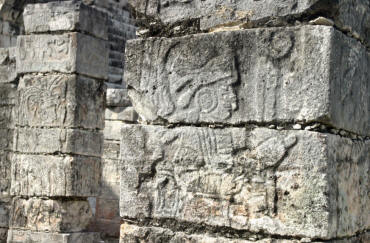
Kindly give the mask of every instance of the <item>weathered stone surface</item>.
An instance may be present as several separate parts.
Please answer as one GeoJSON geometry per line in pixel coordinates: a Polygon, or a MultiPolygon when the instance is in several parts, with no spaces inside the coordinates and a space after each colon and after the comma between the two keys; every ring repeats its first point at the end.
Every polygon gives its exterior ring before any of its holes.
{"type": "Polygon", "coordinates": [[[10,195],[11,172],[11,155],[9,152],[0,150],[0,200],[5,197],[9,197],[10,195]]]}
{"type": "MultiPolygon", "coordinates": [[[[15,103],[15,98],[17,87],[13,84],[0,84],[0,105],[14,105],[15,103]]],[[[1,107],[0,107],[1,109],[3,108],[1,107]]]]}
{"type": "Polygon", "coordinates": [[[103,149],[103,153],[102,158],[105,159],[117,160],[119,159],[120,151],[120,145],[119,141],[111,141],[108,140],[104,141],[103,149]]]}
{"type": "Polygon", "coordinates": [[[6,243],[7,238],[7,234],[8,230],[7,228],[1,228],[0,226],[0,242],[2,243],[6,243]]]}
{"type": "MultiPolygon", "coordinates": [[[[175,243],[179,242],[196,243],[265,243],[297,243],[308,242],[317,243],[321,241],[317,241],[308,239],[296,240],[298,239],[278,239],[267,236],[261,237],[257,237],[252,235],[250,240],[226,238],[218,236],[211,236],[207,234],[188,234],[184,232],[174,232],[169,229],[162,228],[156,227],[140,227],[135,225],[124,223],[126,224],[121,225],[121,233],[120,237],[121,243],[132,243],[141,242],[154,243],[158,242],[165,243],[175,243]]],[[[335,243],[366,243],[368,239],[369,239],[365,232],[359,236],[353,237],[347,239],[339,240],[330,240],[324,242],[335,243]]]]}
{"type": "Polygon", "coordinates": [[[127,89],[124,88],[120,85],[116,85],[107,83],[107,93],[106,100],[107,106],[112,107],[126,107],[131,105],[127,92],[127,89]]]}
{"type": "Polygon", "coordinates": [[[78,75],[51,74],[46,76],[42,75],[26,75],[20,81],[18,89],[18,100],[17,104],[19,108],[16,124],[23,126],[54,127],[94,128],[104,129],[104,106],[105,92],[104,83],[78,75]]]}
{"type": "Polygon", "coordinates": [[[59,196],[68,197],[82,197],[95,196],[99,193],[100,179],[100,159],[92,157],[74,156],[69,156],[61,157],[57,156],[31,155],[15,155],[12,164],[12,176],[11,191],[12,195],[25,196],[51,196],[55,197],[59,196]]]}
{"type": "Polygon", "coordinates": [[[118,141],[121,139],[121,135],[120,132],[121,128],[124,123],[122,121],[106,120],[105,123],[104,135],[104,139],[109,140],[114,140],[118,141]]]}
{"type": "Polygon", "coordinates": [[[67,73],[77,73],[102,79],[108,79],[108,42],[86,35],[79,33],[66,33],[68,34],[52,35],[41,35],[19,36],[17,40],[17,72],[21,73],[40,72],[51,72],[55,71],[67,73]]]}
{"type": "Polygon", "coordinates": [[[84,231],[89,223],[92,217],[91,209],[87,200],[83,201],[77,201],[41,199],[34,198],[28,199],[17,198],[13,200],[10,221],[10,227],[14,229],[53,232],[77,232],[84,231]]]}
{"type": "Polygon", "coordinates": [[[370,73],[368,69],[370,65],[370,55],[361,44],[331,27],[323,26],[304,26],[300,27],[258,29],[186,36],[181,38],[153,38],[145,40],[135,40],[128,42],[126,54],[126,75],[129,86],[129,95],[136,110],[143,119],[148,121],[197,124],[207,123],[239,124],[253,122],[267,123],[299,121],[306,122],[319,121],[360,134],[370,135],[370,108],[369,91],[370,73]]]}
{"type": "MultiPolygon", "coordinates": [[[[10,199],[0,198],[0,228],[7,228],[9,224],[9,220],[10,202],[9,204],[10,199]]],[[[0,243],[1,241],[1,236],[0,238],[0,243]]]]}
{"type": "Polygon", "coordinates": [[[199,21],[200,26],[200,30],[207,30],[219,26],[230,26],[243,23],[247,24],[248,26],[265,25],[269,26],[274,25],[286,25],[296,20],[301,21],[306,19],[299,16],[310,14],[313,18],[319,15],[323,15],[334,20],[336,26],[343,29],[352,31],[365,40],[370,46],[370,7],[367,0],[341,0],[337,1],[315,0],[296,0],[282,1],[268,0],[264,1],[244,0],[229,1],[217,0],[188,0],[184,1],[180,0],[129,0],[129,2],[139,13],[144,14],[143,18],[145,22],[154,22],[148,18],[152,17],[168,25],[175,25],[179,22],[199,21]]]}
{"type": "Polygon", "coordinates": [[[90,34],[99,38],[108,40],[108,26],[107,24],[108,18],[106,14],[99,11],[80,2],[74,1],[64,1],[62,2],[51,2],[44,4],[28,4],[25,8],[23,14],[24,24],[26,33],[34,33],[60,31],[77,31],[90,34]]]}
{"type": "Polygon", "coordinates": [[[95,243],[101,243],[99,233],[89,233],[91,232],[83,233],[53,233],[35,232],[29,231],[13,230],[8,231],[8,239],[7,243],[29,243],[33,242],[42,243],[95,243]]]}
{"type": "Polygon", "coordinates": [[[108,107],[105,111],[105,119],[108,120],[114,120],[126,122],[137,122],[138,118],[138,115],[135,110],[132,106],[128,107],[108,107]]]}
{"type": "Polygon", "coordinates": [[[120,181],[120,164],[119,160],[105,159],[103,159],[102,162],[102,180],[106,182],[112,182],[119,183],[120,181]]]}
{"type": "Polygon", "coordinates": [[[0,48],[0,83],[9,83],[14,81],[17,77],[16,67],[15,58],[14,52],[15,52],[14,48],[0,48]]]}
{"type": "Polygon", "coordinates": [[[12,149],[12,145],[13,131],[12,129],[1,129],[0,127],[0,150],[4,150],[9,151],[12,149]]]}
{"type": "Polygon", "coordinates": [[[185,127],[170,129],[158,126],[124,125],[122,129],[121,154],[122,159],[121,180],[120,214],[124,217],[141,219],[145,218],[164,219],[168,218],[197,225],[201,224],[231,228],[276,235],[294,236],[327,239],[354,235],[370,226],[369,215],[370,205],[367,193],[369,185],[370,142],[356,142],[337,136],[305,131],[280,131],[263,128],[250,130],[239,128],[213,129],[209,128],[185,127]]]}
{"type": "MultiPolygon", "coordinates": [[[[18,128],[16,130],[14,151],[28,153],[59,153],[57,152],[79,155],[83,155],[100,157],[102,155],[103,133],[76,129],[64,129],[50,128],[46,129],[36,128],[18,128]]],[[[1,135],[1,128],[0,133],[1,135]]]]}
{"type": "Polygon", "coordinates": [[[8,105],[6,106],[1,106],[0,104],[0,129],[5,129],[14,127],[13,126],[13,120],[12,122],[13,114],[13,106],[8,105]]]}

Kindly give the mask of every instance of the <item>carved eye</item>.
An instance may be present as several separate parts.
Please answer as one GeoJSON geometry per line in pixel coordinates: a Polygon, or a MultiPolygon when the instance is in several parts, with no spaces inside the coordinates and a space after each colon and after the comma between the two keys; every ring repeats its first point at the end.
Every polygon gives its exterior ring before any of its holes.
{"type": "Polygon", "coordinates": [[[217,106],[218,104],[218,100],[217,95],[215,91],[209,88],[203,88],[196,94],[196,98],[198,106],[199,106],[200,112],[205,113],[209,113],[213,111],[217,106]]]}

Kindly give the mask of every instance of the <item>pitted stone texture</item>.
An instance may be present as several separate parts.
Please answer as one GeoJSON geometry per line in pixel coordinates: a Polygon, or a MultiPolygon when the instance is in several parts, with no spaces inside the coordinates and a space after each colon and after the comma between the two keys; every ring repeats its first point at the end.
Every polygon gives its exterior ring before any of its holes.
{"type": "Polygon", "coordinates": [[[101,243],[99,233],[89,233],[91,232],[83,233],[53,233],[35,232],[29,231],[13,230],[8,231],[8,238],[7,243],[29,243],[33,242],[42,243],[95,243],[101,243]]]}
{"type": "Polygon", "coordinates": [[[101,82],[78,75],[50,74],[48,75],[25,75],[20,81],[18,89],[18,100],[17,104],[19,108],[16,124],[21,126],[54,127],[64,127],[104,129],[104,108],[105,90],[103,82],[101,82]]]}
{"type": "Polygon", "coordinates": [[[107,84],[107,93],[106,100],[107,106],[112,107],[126,107],[131,105],[127,92],[127,89],[124,88],[120,85],[116,85],[108,83],[107,84]]]}
{"type": "Polygon", "coordinates": [[[283,1],[267,0],[263,1],[247,0],[226,1],[222,0],[136,0],[129,0],[130,5],[132,5],[136,11],[144,15],[143,19],[147,21],[152,17],[166,25],[175,25],[179,22],[187,21],[191,20],[195,21],[199,20],[200,30],[207,30],[219,26],[228,26],[240,23],[246,23],[250,25],[265,25],[269,26],[286,24],[294,18],[301,20],[299,16],[306,15],[312,15],[314,19],[318,15],[323,14],[327,17],[332,18],[337,26],[346,30],[350,30],[358,35],[370,45],[370,38],[369,34],[370,26],[370,7],[367,0],[341,0],[337,1],[315,0],[293,0],[283,1]]]}
{"type": "Polygon", "coordinates": [[[142,219],[146,218],[163,219],[168,218],[197,225],[201,224],[224,227],[276,235],[293,236],[326,239],[353,235],[368,228],[370,224],[369,218],[370,206],[367,190],[369,186],[370,142],[357,142],[331,135],[305,131],[280,131],[260,128],[249,131],[242,128],[213,129],[209,128],[186,127],[169,129],[157,126],[125,125],[122,129],[121,154],[122,155],[120,213],[122,217],[142,219]]]}
{"type": "Polygon", "coordinates": [[[79,33],[67,33],[69,34],[51,35],[41,35],[19,36],[17,40],[17,73],[44,72],[52,72],[54,71],[66,73],[78,73],[97,78],[104,79],[108,79],[108,42],[103,40],[79,33]]]}
{"type": "Polygon", "coordinates": [[[86,197],[98,195],[100,183],[100,159],[94,157],[74,156],[69,156],[61,157],[57,156],[31,155],[15,155],[12,164],[12,176],[11,191],[12,195],[23,196],[72,197],[86,197]]]}
{"type": "Polygon", "coordinates": [[[120,239],[120,243],[128,243],[145,242],[152,243],[156,242],[167,243],[186,242],[193,243],[204,243],[202,242],[211,243],[297,243],[300,241],[281,241],[279,240],[275,241],[271,239],[257,240],[252,241],[239,239],[233,239],[221,237],[215,237],[209,236],[205,234],[187,234],[183,232],[174,232],[169,229],[162,228],[156,227],[141,227],[134,225],[127,224],[123,224],[121,227],[120,239]]]}
{"type": "Polygon", "coordinates": [[[23,14],[24,24],[26,33],[54,32],[55,31],[77,31],[90,34],[99,38],[108,40],[108,18],[106,14],[99,11],[80,2],[74,1],[65,1],[63,2],[53,2],[42,4],[30,4],[25,7],[23,14]]]}
{"type": "Polygon", "coordinates": [[[317,121],[327,123],[333,126],[364,135],[370,135],[370,101],[368,95],[370,91],[370,55],[360,43],[327,26],[304,26],[299,27],[258,29],[186,36],[181,38],[153,38],[145,40],[135,40],[128,42],[126,57],[126,74],[129,86],[129,95],[137,112],[144,120],[160,123],[164,120],[173,123],[201,124],[206,123],[239,124],[254,122],[265,123],[298,121],[307,122],[317,121]]]}
{"type": "MultiPolygon", "coordinates": [[[[164,243],[176,243],[180,242],[195,243],[300,243],[307,242],[318,243],[323,241],[317,241],[309,239],[296,240],[294,239],[278,239],[267,236],[262,237],[255,236],[251,233],[250,240],[247,240],[235,237],[231,238],[226,238],[218,236],[211,236],[207,234],[191,234],[183,232],[175,232],[169,229],[156,227],[141,227],[134,225],[124,223],[121,227],[120,243],[134,243],[138,242],[155,243],[159,242],[164,243]]],[[[364,234],[346,239],[340,240],[330,240],[324,242],[333,243],[364,243],[368,242],[370,234],[364,234]]]]}
{"type": "Polygon", "coordinates": [[[92,212],[87,200],[81,201],[74,200],[72,201],[40,199],[35,198],[27,199],[17,198],[13,200],[10,221],[10,228],[14,229],[53,232],[80,232],[86,230],[87,226],[92,218],[92,212]]]}
{"type": "Polygon", "coordinates": [[[100,157],[102,154],[103,136],[103,132],[97,132],[74,129],[63,129],[51,128],[47,129],[33,128],[18,128],[16,130],[14,151],[26,153],[46,153],[50,154],[57,153],[65,153],[79,155],[83,155],[100,157]]]}

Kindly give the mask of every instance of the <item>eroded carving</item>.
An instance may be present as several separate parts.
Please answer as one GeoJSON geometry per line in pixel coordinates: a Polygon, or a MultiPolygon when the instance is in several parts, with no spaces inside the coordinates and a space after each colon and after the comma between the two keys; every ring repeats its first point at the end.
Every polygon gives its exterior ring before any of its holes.
{"type": "MultiPolygon", "coordinates": [[[[219,218],[223,223],[227,222],[244,226],[248,224],[250,219],[266,216],[274,216],[275,210],[275,196],[276,192],[275,179],[275,172],[278,167],[290,149],[297,143],[296,135],[284,136],[272,131],[267,131],[258,139],[247,138],[254,135],[249,134],[243,129],[228,129],[186,128],[167,130],[162,128],[146,127],[143,135],[144,147],[137,148],[139,154],[141,149],[147,152],[136,159],[146,164],[143,168],[152,167],[151,174],[147,170],[137,171],[140,183],[137,189],[132,189],[149,193],[153,199],[153,216],[161,218],[180,218],[184,220],[216,223],[214,219],[219,218]]],[[[129,159],[124,166],[130,171],[139,164],[129,159]]],[[[126,149],[123,141],[123,154],[126,149]]],[[[129,185],[133,182],[126,181],[129,185]]],[[[123,183],[127,178],[123,178],[123,183]]]]}

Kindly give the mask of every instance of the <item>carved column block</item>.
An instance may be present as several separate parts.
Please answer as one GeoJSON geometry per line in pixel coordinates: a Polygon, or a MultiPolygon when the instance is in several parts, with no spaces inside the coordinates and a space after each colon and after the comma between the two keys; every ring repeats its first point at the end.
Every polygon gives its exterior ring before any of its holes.
{"type": "Polygon", "coordinates": [[[222,124],[235,125],[253,123],[265,123],[322,122],[335,127],[366,136],[370,135],[370,74],[368,70],[370,63],[370,54],[363,45],[331,27],[325,26],[305,26],[299,27],[256,29],[187,36],[179,38],[165,39],[157,38],[128,41],[126,56],[126,75],[129,87],[129,95],[137,112],[146,121],[164,124],[168,123],[189,124],[222,124]]]}
{"type": "Polygon", "coordinates": [[[19,107],[15,121],[15,131],[13,148],[15,153],[11,170],[12,181],[11,192],[14,196],[10,218],[10,229],[7,243],[29,242],[86,243],[100,242],[97,234],[86,232],[94,211],[86,198],[99,195],[101,160],[103,145],[103,138],[105,99],[105,87],[104,82],[108,77],[108,53],[106,15],[102,13],[96,15],[97,26],[93,26],[92,19],[96,11],[80,3],[69,1],[32,5],[25,8],[25,24],[28,35],[18,37],[17,45],[17,72],[21,74],[16,102],[19,107]],[[94,31],[94,27],[104,26],[102,30],[94,31]],[[46,32],[48,34],[34,34],[46,32]]]}
{"type": "Polygon", "coordinates": [[[182,127],[169,129],[160,126],[126,125],[122,129],[121,153],[122,161],[120,212],[122,217],[141,221],[166,222],[185,222],[191,225],[203,225],[220,229],[226,228],[256,233],[263,232],[269,235],[330,239],[350,236],[363,231],[370,226],[369,216],[370,205],[367,193],[369,182],[370,142],[358,142],[332,135],[306,131],[280,131],[264,128],[249,129],[241,128],[226,128],[220,129],[189,127],[182,127]]]}

